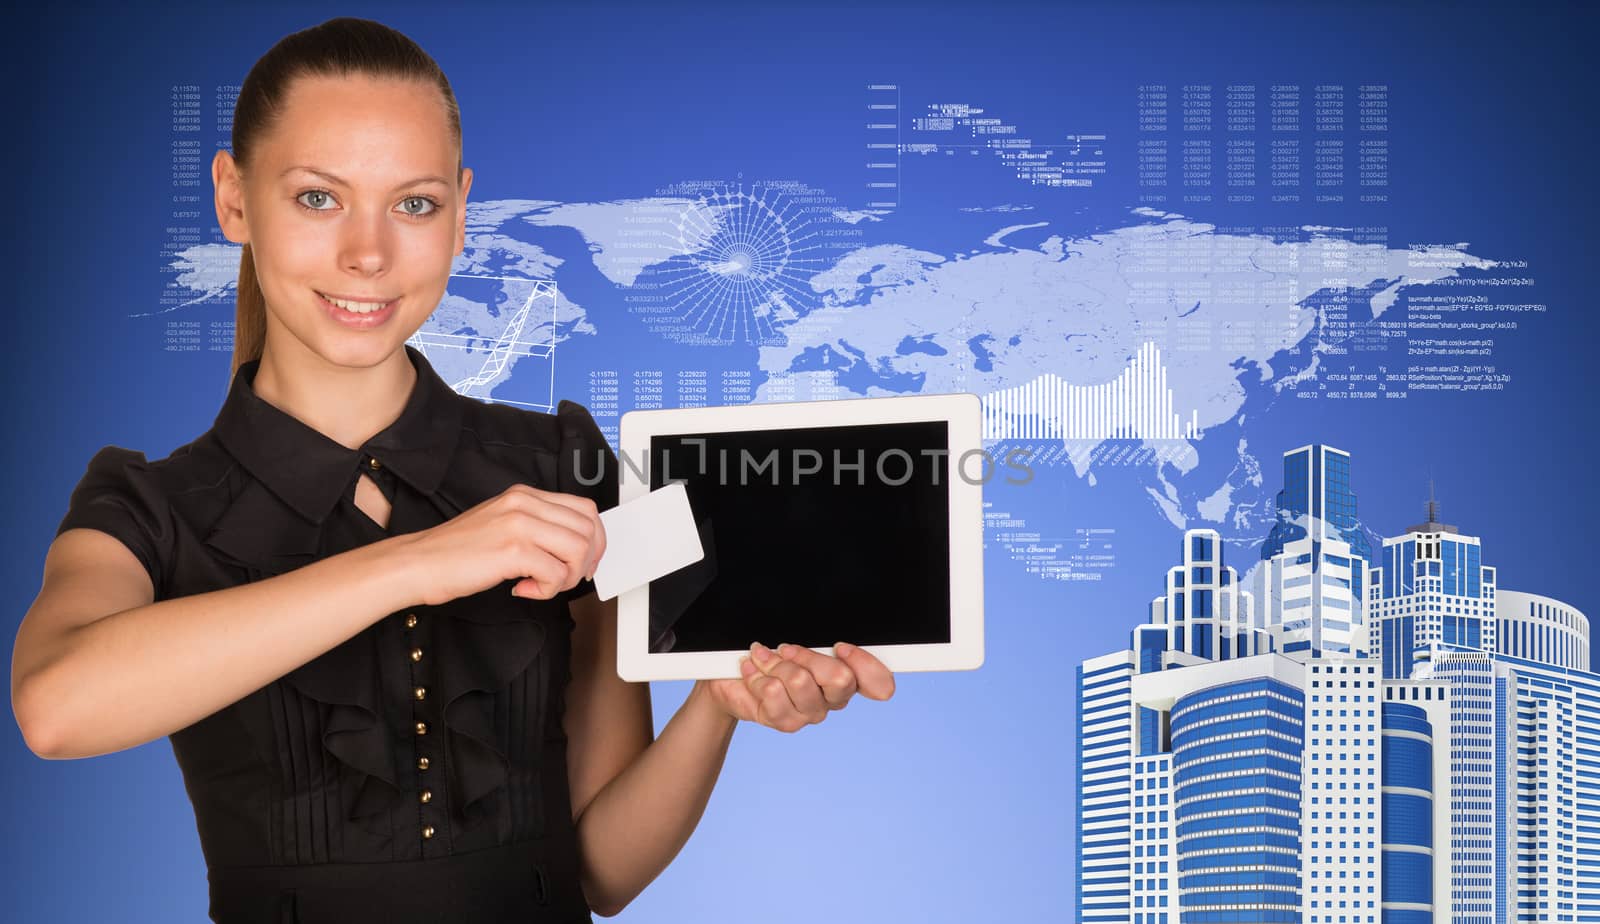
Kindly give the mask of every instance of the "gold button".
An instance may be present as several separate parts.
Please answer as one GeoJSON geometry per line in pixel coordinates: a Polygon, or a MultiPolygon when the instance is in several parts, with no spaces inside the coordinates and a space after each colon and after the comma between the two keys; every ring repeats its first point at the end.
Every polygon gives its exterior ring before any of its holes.
{"type": "Polygon", "coordinates": [[[417,662],[421,660],[423,653],[421,647],[414,647],[410,653],[410,657],[413,662],[417,662]]]}
{"type": "Polygon", "coordinates": [[[432,795],[431,791],[426,789],[421,791],[419,798],[422,803],[427,803],[431,802],[432,795]]]}
{"type": "Polygon", "coordinates": [[[405,622],[406,628],[414,628],[417,623],[417,618],[414,613],[407,615],[405,622]]]}
{"type": "Polygon", "coordinates": [[[422,828],[422,836],[426,839],[430,839],[434,836],[435,830],[433,826],[429,825],[422,828]]]}
{"type": "Polygon", "coordinates": [[[377,470],[382,467],[380,463],[377,459],[369,457],[368,463],[371,470],[377,470]]]}
{"type": "Polygon", "coordinates": [[[429,759],[426,757],[419,757],[418,762],[418,766],[419,770],[427,770],[429,766],[429,759]]]}
{"type": "Polygon", "coordinates": [[[418,721],[415,726],[417,736],[424,735],[427,733],[427,726],[425,722],[418,721]]]}
{"type": "Polygon", "coordinates": [[[417,700],[422,700],[425,698],[426,688],[421,686],[414,688],[414,695],[417,700]]]}

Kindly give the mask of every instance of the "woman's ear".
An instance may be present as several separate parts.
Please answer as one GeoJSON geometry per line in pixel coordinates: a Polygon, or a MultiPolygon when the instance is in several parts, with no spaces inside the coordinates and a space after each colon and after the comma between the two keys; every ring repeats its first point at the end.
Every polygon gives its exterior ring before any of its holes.
{"type": "Polygon", "coordinates": [[[232,242],[242,244],[249,243],[248,227],[244,218],[244,198],[243,181],[232,154],[228,151],[219,149],[214,158],[212,168],[215,207],[219,226],[225,237],[232,242]]]}
{"type": "Polygon", "coordinates": [[[465,221],[467,210],[468,196],[473,176],[470,168],[462,167],[459,189],[459,198],[460,208],[454,252],[458,255],[464,251],[465,232],[465,221]]]}

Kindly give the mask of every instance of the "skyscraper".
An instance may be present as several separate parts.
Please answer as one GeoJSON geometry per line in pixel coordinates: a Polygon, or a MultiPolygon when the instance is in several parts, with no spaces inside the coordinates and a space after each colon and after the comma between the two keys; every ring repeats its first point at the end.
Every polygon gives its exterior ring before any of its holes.
{"type": "Polygon", "coordinates": [[[1371,563],[1371,547],[1356,517],[1356,497],[1350,486],[1350,455],[1341,449],[1313,443],[1284,453],[1284,487],[1277,495],[1277,519],[1263,545],[1252,590],[1264,622],[1277,638],[1278,651],[1365,655],[1370,649],[1365,603],[1371,563]]]}
{"type": "Polygon", "coordinates": [[[1588,757],[1600,753],[1600,678],[1589,672],[1588,622],[1579,610],[1549,597],[1499,588],[1497,569],[1482,563],[1482,540],[1440,520],[1439,504],[1430,491],[1425,520],[1383,541],[1382,568],[1374,569],[1370,608],[1380,639],[1379,653],[1386,677],[1438,678],[1451,684],[1452,718],[1457,731],[1450,758],[1454,780],[1452,834],[1456,848],[1451,880],[1457,917],[1464,924],[1504,924],[1520,920],[1584,921],[1600,910],[1600,843],[1591,848],[1583,830],[1600,831],[1600,761],[1588,757]]]}
{"type": "Polygon", "coordinates": [[[1357,520],[1347,452],[1316,444],[1285,453],[1285,489],[1278,494],[1279,516],[1247,591],[1214,530],[1192,528],[1183,534],[1178,565],[1168,569],[1162,593],[1150,601],[1148,622],[1132,628],[1129,649],[1085,661],[1078,670],[1079,754],[1078,910],[1081,921],[1131,924],[1209,924],[1235,921],[1328,924],[1417,924],[1454,919],[1451,756],[1456,753],[1451,679],[1427,676],[1384,678],[1379,660],[1369,656],[1367,609],[1372,554],[1357,520]]]}
{"type": "Polygon", "coordinates": [[[1261,557],[1267,559],[1282,552],[1288,542],[1306,538],[1318,541],[1336,539],[1350,546],[1352,552],[1370,560],[1369,544],[1358,523],[1355,494],[1351,488],[1351,458],[1348,452],[1321,444],[1311,444],[1285,452],[1283,458],[1284,486],[1276,495],[1277,520],[1263,545],[1261,557]]]}
{"type": "Polygon", "coordinates": [[[1151,622],[1133,628],[1129,649],[1085,661],[1078,669],[1078,920],[1130,924],[1204,924],[1229,921],[1370,924],[1450,920],[1449,780],[1450,722],[1447,681],[1424,679],[1383,681],[1377,660],[1340,652],[1275,651],[1270,634],[1251,620],[1252,596],[1240,589],[1215,531],[1196,529],[1183,534],[1180,565],[1167,571],[1165,593],[1150,603],[1151,622]]]}
{"type": "Polygon", "coordinates": [[[1247,593],[1213,530],[1190,529],[1144,624],[1132,628],[1129,649],[1086,660],[1078,669],[1078,912],[1082,921],[1151,924],[1306,921],[1315,924],[1510,924],[1522,921],[1600,921],[1600,676],[1590,671],[1589,622],[1579,609],[1545,595],[1503,589],[1477,538],[1441,521],[1431,490],[1424,521],[1384,540],[1374,563],[1356,520],[1347,453],[1315,444],[1287,453],[1279,518],[1247,593]]]}
{"type": "Polygon", "coordinates": [[[1149,626],[1164,627],[1164,648],[1184,652],[1207,660],[1249,656],[1271,650],[1272,639],[1255,618],[1252,595],[1243,589],[1236,569],[1223,563],[1223,547],[1219,532],[1208,529],[1192,529],[1186,533],[1181,563],[1168,570],[1165,591],[1151,601],[1149,626]]]}
{"type": "Polygon", "coordinates": [[[1370,605],[1373,622],[1380,629],[1385,677],[1410,677],[1414,664],[1427,659],[1432,646],[1494,652],[1496,645],[1495,597],[1496,569],[1482,564],[1480,539],[1461,534],[1456,526],[1437,522],[1439,504],[1429,497],[1426,522],[1407,527],[1404,533],[1384,540],[1381,567],[1372,573],[1376,591],[1370,605]]]}

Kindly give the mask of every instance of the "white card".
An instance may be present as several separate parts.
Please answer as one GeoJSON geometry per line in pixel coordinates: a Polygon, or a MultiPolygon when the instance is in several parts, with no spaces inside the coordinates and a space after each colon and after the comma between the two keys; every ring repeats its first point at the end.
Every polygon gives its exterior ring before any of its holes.
{"type": "Polygon", "coordinates": [[[704,554],[684,483],[675,482],[598,514],[606,532],[606,548],[596,568],[593,580],[599,600],[607,600],[700,560],[704,554]]]}

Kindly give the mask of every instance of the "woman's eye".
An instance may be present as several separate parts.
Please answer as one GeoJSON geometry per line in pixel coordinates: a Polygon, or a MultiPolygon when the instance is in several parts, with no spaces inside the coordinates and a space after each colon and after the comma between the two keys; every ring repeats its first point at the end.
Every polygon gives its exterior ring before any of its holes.
{"type": "Polygon", "coordinates": [[[326,210],[319,205],[305,202],[306,197],[319,197],[319,201],[324,200],[328,200],[331,198],[327,192],[319,190],[310,190],[301,194],[297,199],[313,210],[326,210]]]}
{"type": "Polygon", "coordinates": [[[403,201],[403,206],[409,214],[416,216],[426,215],[438,208],[437,204],[431,198],[420,196],[412,196],[403,201]],[[408,204],[415,204],[419,210],[413,210],[408,204]]]}

